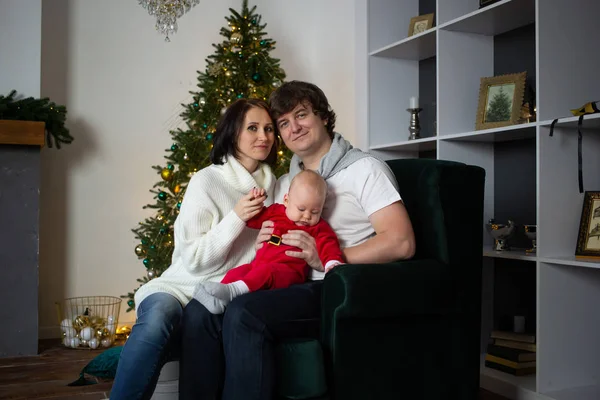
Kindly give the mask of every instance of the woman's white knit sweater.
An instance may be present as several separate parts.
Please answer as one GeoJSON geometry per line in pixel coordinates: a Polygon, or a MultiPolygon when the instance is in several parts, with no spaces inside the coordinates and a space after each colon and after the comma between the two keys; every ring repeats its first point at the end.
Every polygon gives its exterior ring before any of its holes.
{"type": "Polygon", "coordinates": [[[135,295],[136,309],[148,295],[158,292],[166,292],[178,299],[184,307],[189,302],[198,283],[206,281],[220,281],[229,269],[252,261],[255,255],[254,245],[258,231],[247,227],[233,210],[236,203],[254,187],[264,188],[268,195],[265,205],[272,204],[276,179],[268,165],[262,163],[252,175],[233,157],[227,157],[223,165],[212,165],[197,172],[190,180],[181,206],[180,213],[174,224],[174,248],[171,265],[161,276],[150,281],[139,288],[135,295]]]}

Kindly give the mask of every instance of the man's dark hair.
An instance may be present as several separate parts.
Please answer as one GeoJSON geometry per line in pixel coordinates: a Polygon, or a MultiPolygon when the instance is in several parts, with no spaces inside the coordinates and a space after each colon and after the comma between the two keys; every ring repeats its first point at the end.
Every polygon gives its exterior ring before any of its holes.
{"type": "MultiPolygon", "coordinates": [[[[272,117],[268,104],[264,101],[259,99],[239,99],[233,103],[228,107],[218,123],[214,137],[213,146],[210,153],[210,161],[214,164],[220,165],[224,163],[224,157],[230,155],[237,158],[239,150],[237,143],[238,143],[239,134],[243,126],[246,115],[249,110],[254,107],[264,109],[272,117]]],[[[274,123],[273,126],[275,138],[271,151],[264,162],[274,167],[277,161],[278,141],[278,132],[274,123]]]]}
{"type": "Polygon", "coordinates": [[[299,104],[309,103],[315,113],[323,120],[327,120],[326,128],[329,135],[333,140],[336,117],[336,114],[332,109],[323,91],[315,85],[310,83],[299,81],[291,81],[283,84],[270,95],[271,115],[275,121],[283,115],[292,111],[299,104]]]}

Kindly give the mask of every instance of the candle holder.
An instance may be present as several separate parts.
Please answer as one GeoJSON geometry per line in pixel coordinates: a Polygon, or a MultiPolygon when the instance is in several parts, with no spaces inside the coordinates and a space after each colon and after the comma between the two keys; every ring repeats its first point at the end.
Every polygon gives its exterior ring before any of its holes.
{"type": "Polygon", "coordinates": [[[419,117],[419,112],[422,111],[422,108],[408,108],[407,111],[411,114],[410,117],[409,130],[410,134],[409,135],[408,140],[420,139],[420,130],[421,132],[419,117]]]}

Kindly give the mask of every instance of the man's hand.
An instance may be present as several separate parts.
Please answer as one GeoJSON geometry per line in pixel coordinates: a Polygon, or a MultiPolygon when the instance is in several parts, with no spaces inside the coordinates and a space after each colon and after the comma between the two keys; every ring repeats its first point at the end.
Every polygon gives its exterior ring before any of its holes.
{"type": "Polygon", "coordinates": [[[246,222],[259,213],[262,209],[265,201],[267,197],[264,189],[255,189],[257,188],[251,190],[248,194],[242,197],[234,207],[234,211],[242,221],[246,222]]]}
{"type": "Polygon", "coordinates": [[[285,254],[289,256],[304,259],[310,267],[317,271],[323,272],[324,268],[317,252],[315,239],[305,231],[297,230],[291,230],[282,236],[282,243],[299,248],[303,251],[286,251],[285,254]]]}
{"type": "Polygon", "coordinates": [[[255,244],[255,248],[257,252],[263,245],[263,243],[269,240],[274,230],[274,223],[271,221],[264,221],[258,235],[255,244]]]}

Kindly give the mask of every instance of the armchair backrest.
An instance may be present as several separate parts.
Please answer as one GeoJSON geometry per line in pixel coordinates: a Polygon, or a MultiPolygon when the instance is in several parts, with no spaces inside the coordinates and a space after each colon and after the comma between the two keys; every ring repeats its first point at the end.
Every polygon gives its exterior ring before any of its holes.
{"type": "Polygon", "coordinates": [[[412,222],[416,240],[416,250],[415,259],[435,259],[446,264],[464,263],[469,260],[481,260],[483,247],[483,205],[485,170],[479,167],[451,161],[424,159],[398,159],[387,161],[395,175],[399,185],[400,193],[412,222]]]}

